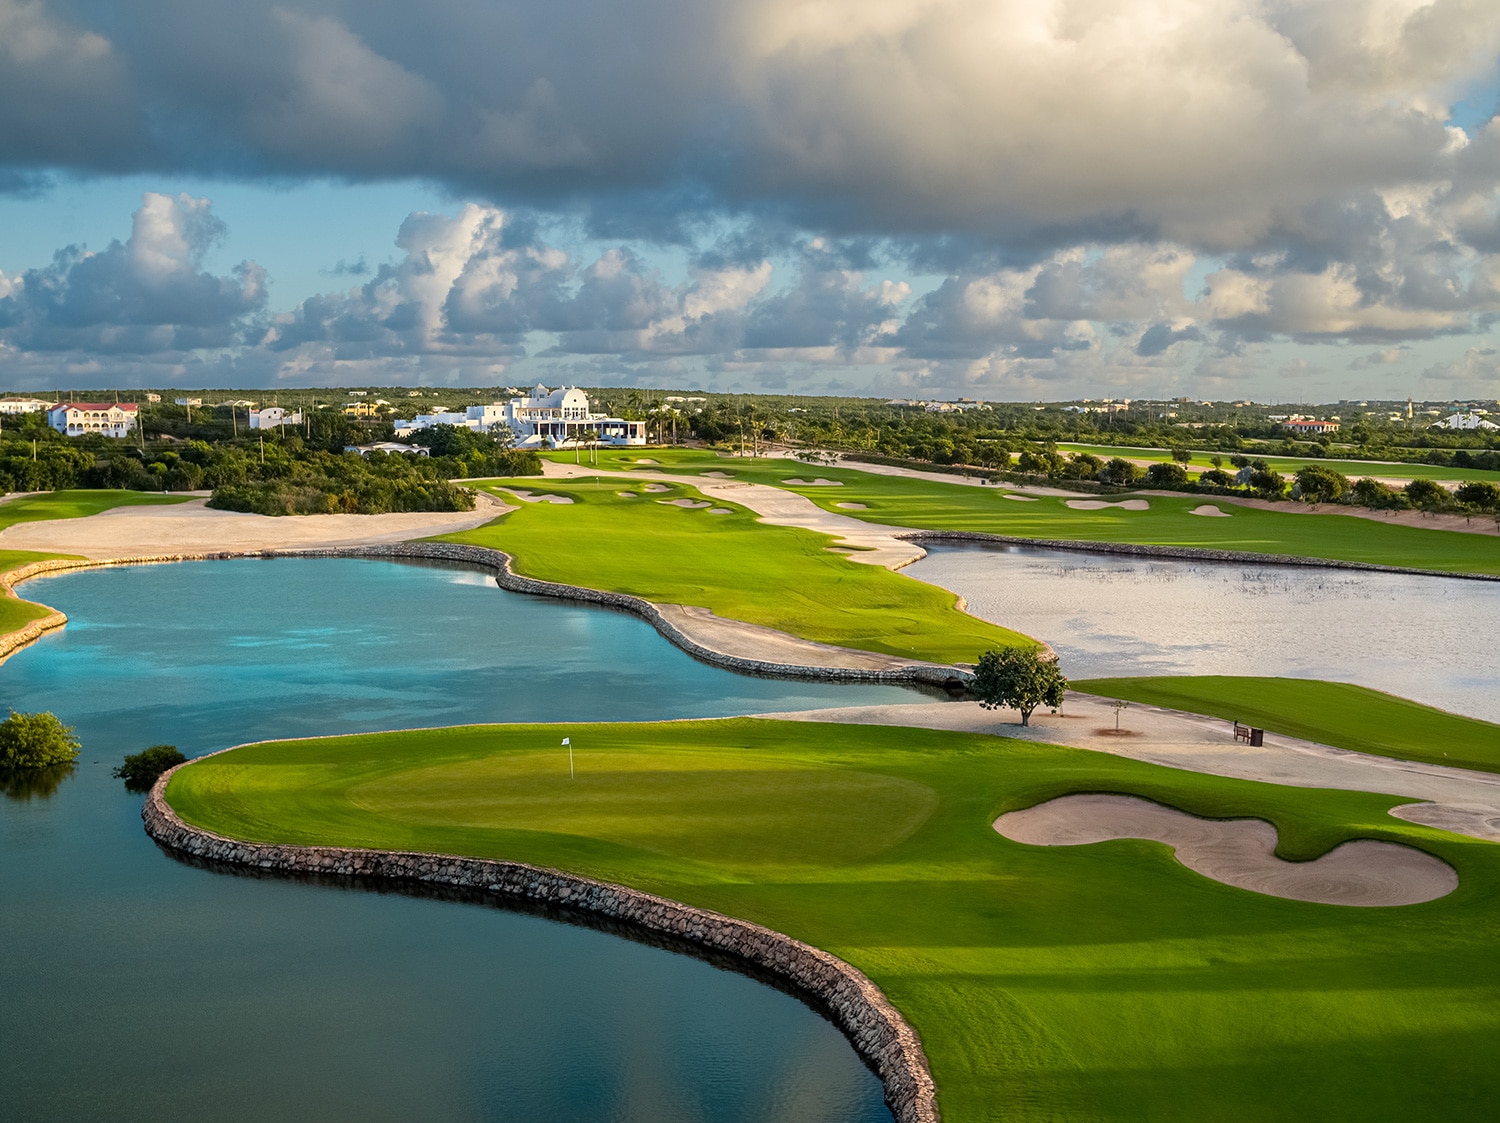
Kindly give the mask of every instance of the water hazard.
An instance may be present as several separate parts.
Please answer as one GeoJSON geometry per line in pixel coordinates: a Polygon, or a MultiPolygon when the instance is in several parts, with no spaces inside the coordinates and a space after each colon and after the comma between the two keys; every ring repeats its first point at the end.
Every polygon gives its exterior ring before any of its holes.
{"type": "Polygon", "coordinates": [[[53,710],[76,727],[85,747],[78,770],[48,798],[0,799],[0,1074],[5,1118],[222,1119],[747,1120],[889,1121],[879,1084],[833,1027],[791,996],[691,958],[543,918],[452,902],[211,873],[167,858],[140,830],[139,801],[107,774],[123,753],[167,741],[194,755],[249,739],[479,721],[618,720],[693,717],[922,698],[904,688],[796,683],[738,676],[692,661],[632,616],[502,592],[472,570],[365,560],[280,559],[88,571],[28,584],[26,593],[66,611],[71,624],[0,666],[0,705],[53,710]]]}
{"type": "Polygon", "coordinates": [[[973,614],[1041,638],[1058,650],[1067,674],[1075,678],[1164,674],[1272,675],[1352,682],[1490,721],[1500,721],[1500,670],[1492,657],[1500,630],[1500,583],[1337,569],[1158,559],[1019,547],[969,544],[937,547],[904,572],[963,595],[973,614]]]}

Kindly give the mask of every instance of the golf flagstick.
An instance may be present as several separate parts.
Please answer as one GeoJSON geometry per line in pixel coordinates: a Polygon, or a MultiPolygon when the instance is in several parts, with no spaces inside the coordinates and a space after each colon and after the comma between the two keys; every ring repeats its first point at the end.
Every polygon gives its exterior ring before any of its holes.
{"type": "Polygon", "coordinates": [[[561,743],[569,748],[570,779],[575,778],[574,769],[573,754],[570,737],[565,737],[561,743]]]}

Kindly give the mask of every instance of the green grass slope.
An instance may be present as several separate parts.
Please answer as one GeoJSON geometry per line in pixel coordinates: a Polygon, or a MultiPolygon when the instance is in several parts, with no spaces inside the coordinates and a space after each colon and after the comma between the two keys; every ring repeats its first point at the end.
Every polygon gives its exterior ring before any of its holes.
{"type": "MultiPolygon", "coordinates": [[[[531,577],[636,595],[655,602],[704,606],[720,616],[775,628],[819,642],[937,662],[974,662],[987,649],[1033,641],[960,612],[955,595],[877,566],[855,563],[827,548],[833,539],[816,532],[761,524],[747,509],[715,500],[714,506],[729,508],[730,514],[711,514],[707,508],[685,509],[663,501],[686,498],[702,503],[703,497],[692,488],[675,486],[664,492],[620,496],[628,487],[617,478],[592,481],[517,481],[517,487],[570,497],[573,504],[519,503],[519,509],[479,529],[445,536],[443,540],[500,548],[514,555],[516,570],[531,577]]],[[[483,485],[504,494],[504,487],[483,485]]]]}
{"type": "Polygon", "coordinates": [[[0,503],[0,530],[23,522],[84,517],[122,506],[175,504],[187,501],[187,496],[168,496],[124,490],[65,490],[24,496],[0,503]]]}
{"type": "Polygon", "coordinates": [[[1390,796],[1296,789],[1202,776],[1099,754],[969,734],[735,719],[661,724],[467,727],[249,746],[185,767],[171,781],[166,797],[187,821],[226,835],[262,841],[394,848],[512,859],[574,871],[766,924],[840,955],[870,975],[922,1034],[947,1121],[1491,1119],[1500,1089],[1493,1053],[1500,1040],[1500,848],[1389,818],[1390,796]],[[1407,908],[1346,908],[1281,900],[1223,886],[1184,869],[1161,845],[1130,840],[1078,847],[1030,847],[1008,841],[990,829],[996,815],[1075,790],[1132,792],[1207,816],[1262,816],[1279,826],[1284,856],[1308,859],[1353,836],[1414,843],[1454,864],[1462,883],[1448,898],[1407,908]],[[573,738],[578,776],[570,781],[562,735],[573,738]]]}
{"type": "Polygon", "coordinates": [[[1069,683],[1074,689],[1093,694],[1214,716],[1329,745],[1403,759],[1500,773],[1500,725],[1465,717],[1352,684],[1282,678],[1214,676],[1168,676],[1082,680],[1069,683]]]}
{"type": "MultiPolygon", "coordinates": [[[[1032,503],[1002,498],[1001,489],[879,475],[847,469],[819,468],[789,460],[725,459],[701,450],[630,450],[599,453],[599,466],[617,470],[651,469],[690,474],[719,471],[738,479],[772,484],[803,494],[826,509],[867,521],[915,528],[971,531],[1033,538],[1162,545],[1308,557],[1464,573],[1500,574],[1500,537],[1404,526],[1344,515],[1305,514],[1220,504],[1230,517],[1211,518],[1191,515],[1192,508],[1216,501],[1214,496],[1150,496],[1147,511],[1071,509],[1063,497],[1043,497],[1032,503]],[[840,486],[804,486],[785,483],[789,479],[813,480],[822,477],[840,486]],[[863,503],[862,511],[839,508],[837,503],[863,503]],[[659,462],[641,466],[642,456],[659,462]]],[[[1115,502],[1126,496],[1104,496],[1115,502]]]]}

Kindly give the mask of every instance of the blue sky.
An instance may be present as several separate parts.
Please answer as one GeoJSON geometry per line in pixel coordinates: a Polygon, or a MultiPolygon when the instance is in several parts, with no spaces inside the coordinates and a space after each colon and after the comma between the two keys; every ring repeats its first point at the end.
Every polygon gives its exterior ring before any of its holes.
{"type": "Polygon", "coordinates": [[[1500,88],[1500,8],[1467,0],[1184,0],[1167,11],[1149,0],[938,0],[926,5],[740,0],[707,6],[683,0],[590,1],[572,10],[534,0],[432,0],[420,13],[393,0],[0,0],[0,388],[88,385],[494,384],[538,381],[1021,399],[1189,394],[1270,400],[1500,396],[1500,88]]]}

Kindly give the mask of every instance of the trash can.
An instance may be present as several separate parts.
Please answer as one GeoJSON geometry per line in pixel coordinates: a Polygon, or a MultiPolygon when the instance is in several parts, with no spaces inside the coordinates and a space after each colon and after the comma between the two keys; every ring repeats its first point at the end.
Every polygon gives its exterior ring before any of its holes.
{"type": "Polygon", "coordinates": [[[1250,736],[1250,744],[1254,747],[1259,747],[1263,745],[1264,729],[1252,728],[1250,736]]]}

